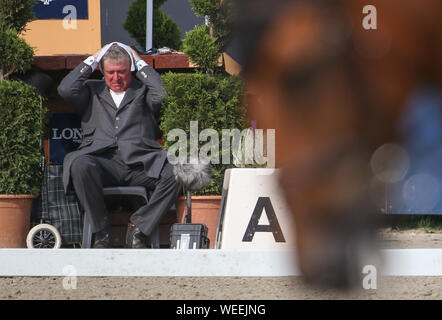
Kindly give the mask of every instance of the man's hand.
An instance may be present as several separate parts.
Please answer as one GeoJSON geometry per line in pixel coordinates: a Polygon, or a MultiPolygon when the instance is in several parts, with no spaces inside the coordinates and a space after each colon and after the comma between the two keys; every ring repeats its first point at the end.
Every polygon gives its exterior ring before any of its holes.
{"type": "Polygon", "coordinates": [[[141,58],[137,52],[131,47],[129,46],[130,49],[134,58],[134,61],[137,61],[141,59],[141,58]]]}
{"type": "Polygon", "coordinates": [[[93,56],[95,59],[96,61],[98,59],[99,53],[100,53],[102,49],[98,50],[95,54],[94,52],[93,56]]]}
{"type": "Polygon", "coordinates": [[[97,60],[100,53],[107,45],[107,44],[105,45],[101,48],[95,53],[94,52],[93,57],[97,60]]]}
{"type": "MultiPolygon", "coordinates": [[[[143,59],[140,56],[132,47],[128,46],[127,46],[130,50],[134,59],[134,62],[143,59]]],[[[92,56],[97,60],[100,54],[100,52],[109,44],[107,44],[105,45],[95,53],[92,56]]]]}

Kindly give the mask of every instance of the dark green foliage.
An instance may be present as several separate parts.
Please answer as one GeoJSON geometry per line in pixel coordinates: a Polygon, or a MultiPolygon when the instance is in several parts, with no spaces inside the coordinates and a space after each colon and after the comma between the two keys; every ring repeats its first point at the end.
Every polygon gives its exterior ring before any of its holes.
{"type": "Polygon", "coordinates": [[[228,43],[230,35],[230,30],[232,29],[233,13],[233,0],[224,0],[221,5],[219,0],[190,0],[193,10],[195,14],[202,17],[207,16],[209,17],[210,23],[213,28],[214,32],[213,36],[217,39],[217,44],[220,49],[220,53],[224,51],[228,43]]]}
{"type": "Polygon", "coordinates": [[[202,72],[210,74],[213,74],[218,64],[218,59],[220,55],[220,49],[215,38],[210,35],[209,27],[204,25],[202,26],[197,26],[193,29],[186,33],[185,39],[183,43],[183,51],[189,58],[193,63],[200,67],[202,72]]]}
{"type": "MultiPolygon", "coordinates": [[[[181,32],[177,24],[168,16],[163,13],[160,9],[160,6],[167,0],[154,0],[153,37],[153,47],[156,48],[167,47],[178,50],[181,45],[181,32]]],[[[143,48],[145,48],[146,42],[146,0],[136,0],[131,4],[127,13],[126,21],[123,25],[124,29],[128,31],[131,35],[138,43],[143,48]]]]}
{"type": "Polygon", "coordinates": [[[176,50],[180,49],[182,43],[181,38],[181,32],[178,26],[170,17],[165,14],[159,9],[154,9],[154,17],[153,26],[154,30],[153,39],[153,47],[155,48],[168,47],[176,50]]]}
{"type": "Polygon", "coordinates": [[[396,214],[390,214],[388,215],[383,215],[380,217],[379,226],[381,228],[390,228],[396,230],[423,229],[425,232],[430,233],[442,230],[442,215],[423,215],[419,214],[415,215],[403,214],[404,215],[396,214]]]}
{"type": "MultiPolygon", "coordinates": [[[[245,126],[245,111],[241,101],[243,93],[243,88],[241,78],[234,76],[229,77],[217,76],[210,77],[204,74],[184,74],[166,73],[162,78],[167,95],[163,108],[163,113],[160,127],[163,133],[163,140],[166,142],[164,147],[168,148],[176,142],[174,141],[167,141],[167,135],[170,130],[178,128],[185,130],[189,139],[190,129],[190,121],[198,121],[198,126],[199,132],[207,128],[211,128],[217,130],[221,145],[221,129],[232,129],[236,128],[242,130],[245,126]]],[[[219,195],[222,191],[224,172],[227,168],[232,168],[234,164],[228,165],[212,165],[212,169],[213,178],[211,184],[205,189],[198,194],[206,195],[219,195]]],[[[208,142],[200,142],[200,147],[208,142]]]]}
{"type": "Polygon", "coordinates": [[[197,26],[192,30],[186,33],[183,45],[183,50],[192,62],[199,66],[204,73],[213,74],[218,64],[218,60],[221,54],[226,48],[229,40],[233,14],[233,4],[231,0],[224,0],[221,5],[219,0],[190,0],[193,9],[196,15],[201,16],[209,16],[210,26],[197,26]]]}
{"type": "Polygon", "coordinates": [[[45,109],[41,107],[41,98],[32,87],[21,82],[4,80],[13,73],[20,73],[29,69],[33,61],[33,50],[18,34],[25,29],[26,24],[34,18],[32,9],[36,0],[0,0],[0,194],[31,194],[38,195],[41,183],[41,170],[40,165],[42,160],[40,143],[42,135],[45,109]]]}
{"type": "Polygon", "coordinates": [[[15,30],[19,33],[25,30],[25,27],[28,22],[32,21],[35,17],[33,12],[33,8],[37,0],[0,0],[0,15],[4,17],[7,26],[15,30]]]}
{"type": "Polygon", "coordinates": [[[42,135],[42,123],[45,111],[41,109],[40,105],[41,97],[36,93],[32,87],[18,81],[2,80],[0,84],[0,194],[39,194],[41,178],[40,171],[41,156],[40,149],[40,139],[42,135]]]}
{"type": "Polygon", "coordinates": [[[5,77],[9,75],[13,72],[21,73],[29,69],[33,61],[33,50],[26,42],[26,41],[18,36],[15,30],[8,28],[5,22],[0,15],[0,82],[5,77]]]}
{"type": "MultiPolygon", "coordinates": [[[[203,195],[221,195],[225,170],[234,167],[231,149],[227,150],[230,164],[223,164],[222,143],[223,138],[222,129],[228,130],[237,129],[241,131],[246,128],[245,109],[242,103],[243,91],[242,81],[237,76],[227,76],[221,73],[216,74],[219,56],[224,50],[228,39],[231,1],[225,0],[221,7],[218,0],[190,0],[197,15],[210,17],[210,26],[197,26],[187,33],[183,45],[183,50],[191,61],[200,67],[203,73],[189,74],[176,74],[170,73],[163,75],[164,86],[168,95],[165,100],[163,114],[160,127],[163,133],[166,148],[174,146],[177,141],[167,141],[167,134],[174,129],[183,129],[187,134],[187,139],[190,140],[190,121],[198,121],[198,132],[201,133],[205,129],[214,129],[218,132],[219,146],[216,156],[221,164],[212,164],[212,180],[210,186],[197,193],[203,195]]],[[[199,151],[212,141],[200,141],[198,147],[199,151]]],[[[186,152],[190,155],[189,140],[186,152]]]]}
{"type": "Polygon", "coordinates": [[[138,0],[133,2],[130,6],[126,16],[126,19],[123,25],[123,28],[128,31],[131,36],[135,39],[142,48],[145,48],[146,40],[145,36],[146,32],[146,2],[141,0],[142,1],[138,0]]]}

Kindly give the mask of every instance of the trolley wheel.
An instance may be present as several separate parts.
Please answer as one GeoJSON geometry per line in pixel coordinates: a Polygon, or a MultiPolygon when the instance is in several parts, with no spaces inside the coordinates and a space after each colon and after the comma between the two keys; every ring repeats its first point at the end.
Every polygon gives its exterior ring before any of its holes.
{"type": "Polygon", "coordinates": [[[38,249],[42,248],[49,249],[57,249],[61,247],[61,236],[58,230],[53,226],[49,224],[38,224],[32,228],[29,232],[27,236],[26,242],[28,248],[33,248],[38,249]]]}

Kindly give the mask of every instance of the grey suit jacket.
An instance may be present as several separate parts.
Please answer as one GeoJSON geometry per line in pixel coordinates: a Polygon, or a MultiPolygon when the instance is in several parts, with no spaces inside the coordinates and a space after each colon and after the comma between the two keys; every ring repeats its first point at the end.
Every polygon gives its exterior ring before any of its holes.
{"type": "Polygon", "coordinates": [[[118,147],[124,162],[129,165],[142,163],[148,176],[157,179],[166,160],[167,153],[156,140],[158,136],[158,120],[163,99],[165,95],[160,76],[152,67],[146,66],[137,72],[126,92],[118,109],[115,104],[104,80],[87,80],[93,72],[91,67],[82,62],[63,79],[58,87],[58,92],[81,117],[81,123],[83,134],[83,140],[78,149],[66,155],[63,164],[63,178],[64,188],[67,193],[71,186],[71,166],[73,161],[81,155],[103,152],[110,147],[118,147]]]}

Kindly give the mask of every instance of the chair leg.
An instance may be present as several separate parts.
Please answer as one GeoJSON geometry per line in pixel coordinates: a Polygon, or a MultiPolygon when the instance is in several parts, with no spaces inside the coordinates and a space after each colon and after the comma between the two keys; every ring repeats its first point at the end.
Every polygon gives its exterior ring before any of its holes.
{"type": "Polygon", "coordinates": [[[152,248],[160,248],[160,241],[159,226],[157,225],[153,230],[151,234],[151,244],[152,248]]]}
{"type": "Polygon", "coordinates": [[[82,241],[82,248],[91,248],[92,238],[92,229],[91,224],[89,220],[89,218],[87,214],[84,214],[84,219],[82,241]]]}

